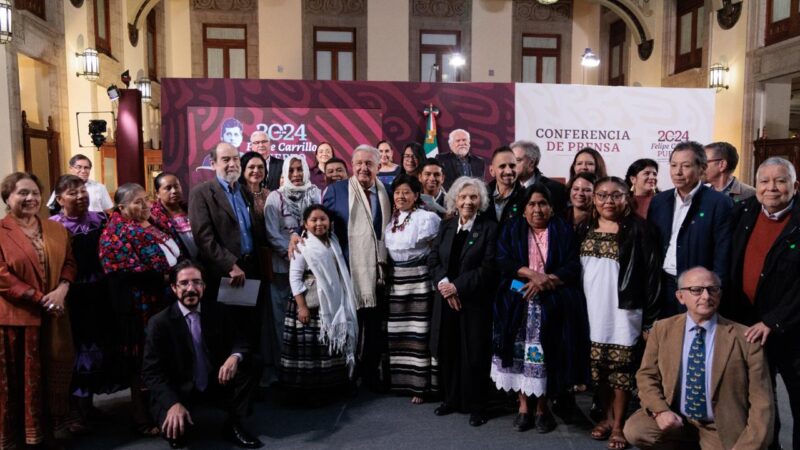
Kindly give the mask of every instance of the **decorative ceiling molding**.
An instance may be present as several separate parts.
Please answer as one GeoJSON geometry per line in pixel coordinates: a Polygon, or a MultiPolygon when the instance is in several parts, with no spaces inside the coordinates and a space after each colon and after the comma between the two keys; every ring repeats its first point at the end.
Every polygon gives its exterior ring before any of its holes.
{"type": "MultiPolygon", "coordinates": [[[[621,17],[631,31],[634,36],[638,46],[638,53],[641,60],[646,61],[652,54],[654,46],[654,42],[651,36],[649,36],[643,20],[636,11],[629,6],[632,2],[631,0],[598,0],[597,2],[611,9],[621,17]]],[[[637,3],[641,3],[645,0],[633,0],[637,3]]]]}
{"type": "Polygon", "coordinates": [[[552,21],[556,22],[563,21],[570,21],[572,17],[572,2],[563,1],[550,5],[544,5],[535,0],[516,0],[514,4],[513,16],[515,20],[530,21],[552,21]]]}
{"type": "Polygon", "coordinates": [[[83,6],[84,0],[70,0],[72,5],[76,8],[79,8],[83,6]]]}
{"type": "Polygon", "coordinates": [[[742,4],[741,2],[735,3],[731,0],[723,0],[723,4],[722,8],[716,11],[717,21],[721,28],[725,30],[733,28],[736,24],[741,16],[742,4]]]}
{"type": "Polygon", "coordinates": [[[303,4],[305,14],[319,15],[356,16],[366,15],[367,11],[367,0],[305,0],[303,4]]]}
{"type": "Polygon", "coordinates": [[[651,6],[650,0],[630,0],[630,3],[634,5],[642,14],[642,15],[646,17],[650,17],[653,13],[651,6]]]}
{"type": "Polygon", "coordinates": [[[467,16],[471,13],[468,0],[412,0],[412,15],[419,17],[455,18],[471,19],[467,16]]]}
{"type": "Polygon", "coordinates": [[[191,0],[191,8],[197,10],[217,10],[226,11],[235,10],[244,11],[255,10],[257,7],[257,0],[191,0]]]}

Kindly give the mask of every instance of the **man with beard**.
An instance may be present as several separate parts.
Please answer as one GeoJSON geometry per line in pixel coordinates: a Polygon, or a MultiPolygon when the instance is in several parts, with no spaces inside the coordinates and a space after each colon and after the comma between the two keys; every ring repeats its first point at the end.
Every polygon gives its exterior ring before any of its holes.
{"type": "Polygon", "coordinates": [[[524,202],[524,190],[517,179],[517,166],[515,154],[509,146],[503,146],[496,149],[493,153],[490,169],[490,174],[495,178],[487,186],[490,196],[488,209],[499,224],[504,224],[507,220],[521,215],[525,206],[520,203],[524,202]]]}
{"type": "Polygon", "coordinates": [[[234,444],[243,448],[260,448],[263,444],[243,427],[241,422],[248,413],[255,383],[251,372],[243,361],[248,354],[248,348],[229,316],[214,303],[200,305],[205,289],[200,267],[188,259],[176,264],[170,272],[171,288],[178,300],[168,308],[152,317],[148,324],[142,372],[144,381],[151,393],[151,412],[172,448],[185,447],[188,428],[194,424],[189,408],[198,403],[223,401],[227,408],[229,416],[224,428],[224,435],[234,444]]]}
{"type": "Polygon", "coordinates": [[[280,178],[282,174],[283,159],[277,158],[271,155],[271,142],[266,132],[258,130],[250,134],[249,150],[259,153],[268,163],[266,178],[267,186],[270,191],[278,189],[280,185],[280,178]]]}
{"type": "MultiPolygon", "coordinates": [[[[236,148],[226,142],[219,142],[211,152],[211,166],[217,174],[215,178],[194,187],[190,193],[189,206],[189,215],[192,231],[200,260],[208,270],[208,285],[206,302],[216,300],[221,278],[229,276],[232,287],[242,287],[248,279],[261,279],[261,271],[254,241],[254,210],[248,208],[238,181],[241,171],[240,157],[236,148]]],[[[257,347],[260,324],[251,307],[239,306],[230,306],[232,313],[252,346],[257,347]]],[[[262,294],[259,294],[258,307],[263,304],[262,294]]],[[[259,292],[266,292],[263,283],[259,292]]]]}
{"type": "Polygon", "coordinates": [[[449,134],[448,141],[451,152],[437,155],[437,159],[442,163],[444,174],[444,186],[447,191],[454,181],[461,176],[465,176],[474,177],[483,180],[485,169],[485,160],[478,156],[471,154],[470,135],[466,130],[460,129],[456,129],[449,134]]]}

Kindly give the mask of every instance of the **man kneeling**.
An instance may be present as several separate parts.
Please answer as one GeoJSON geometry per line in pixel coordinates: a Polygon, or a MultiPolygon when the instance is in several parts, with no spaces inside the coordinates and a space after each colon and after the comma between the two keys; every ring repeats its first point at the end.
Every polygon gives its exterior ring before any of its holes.
{"type": "Polygon", "coordinates": [[[245,448],[260,448],[263,444],[242,427],[241,420],[247,415],[255,385],[253,375],[240,364],[248,352],[247,344],[223,309],[211,301],[200,306],[205,286],[200,268],[197,264],[187,260],[177,264],[170,273],[171,287],[179,301],[152,317],[148,324],[142,373],[144,382],[151,392],[151,411],[172,449],[185,446],[187,430],[193,423],[189,408],[198,403],[224,401],[230,417],[225,425],[225,434],[235,445],[245,448]]]}
{"type": "Polygon", "coordinates": [[[625,437],[631,444],[644,449],[681,448],[724,449],[764,449],[771,441],[774,413],[770,376],[764,353],[759,343],[747,343],[745,336],[746,327],[717,315],[721,293],[719,277],[705,268],[697,267],[685,271],[678,279],[677,299],[688,309],[686,313],[656,322],[648,338],[642,364],[636,376],[642,408],[631,416],[624,428],[625,437]]]}

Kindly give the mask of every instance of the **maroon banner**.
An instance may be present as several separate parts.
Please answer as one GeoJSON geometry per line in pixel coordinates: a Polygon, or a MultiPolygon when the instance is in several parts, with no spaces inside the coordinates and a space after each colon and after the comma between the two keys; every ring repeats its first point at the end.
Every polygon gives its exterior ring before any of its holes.
{"type": "MultiPolygon", "coordinates": [[[[241,134],[244,143],[259,121],[246,115],[240,118],[237,113],[228,115],[226,111],[251,110],[268,111],[272,109],[363,110],[380,112],[381,139],[388,139],[395,148],[395,162],[400,162],[400,154],[405,144],[411,141],[422,143],[425,137],[425,119],[421,111],[431,103],[441,111],[437,119],[439,152],[448,152],[447,138],[452,129],[463,128],[471,133],[472,152],[489,159],[493,150],[501,145],[506,145],[514,139],[514,85],[510,83],[437,83],[356,81],[352,82],[288,80],[196,79],[162,78],[161,84],[162,140],[164,169],[179,175],[187,191],[193,183],[190,173],[195,173],[197,155],[210,150],[210,141],[201,140],[191,144],[189,114],[198,112],[192,108],[207,108],[208,123],[205,129],[214,130],[218,140],[220,121],[232,116],[246,124],[241,134]],[[209,108],[217,108],[221,113],[214,112],[209,108]]],[[[332,140],[335,133],[346,135],[345,128],[334,122],[324,132],[323,139],[332,140]]],[[[351,152],[355,145],[352,141],[347,148],[336,149],[351,152]]],[[[266,125],[283,124],[283,120],[267,121],[266,125]]],[[[376,144],[375,139],[356,144],[376,144]]],[[[372,130],[372,126],[360,126],[361,130],[368,129],[372,130]]]]}
{"type": "Polygon", "coordinates": [[[242,153],[249,151],[250,136],[257,131],[263,131],[271,142],[270,148],[272,157],[284,158],[291,154],[300,154],[305,156],[310,167],[314,167],[316,163],[314,156],[318,145],[323,142],[330,144],[337,156],[349,162],[353,148],[362,143],[375,144],[382,136],[382,125],[381,111],[376,109],[298,108],[189,107],[187,111],[189,151],[186,156],[189,167],[193,169],[190,182],[194,184],[213,178],[213,170],[210,166],[210,150],[221,141],[229,142],[242,153]]]}

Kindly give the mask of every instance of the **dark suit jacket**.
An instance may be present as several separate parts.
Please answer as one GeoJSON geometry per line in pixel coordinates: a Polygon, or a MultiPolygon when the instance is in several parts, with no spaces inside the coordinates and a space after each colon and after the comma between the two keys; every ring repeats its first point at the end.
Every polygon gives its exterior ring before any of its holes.
{"type": "MultiPolygon", "coordinates": [[[[497,275],[495,258],[498,224],[488,215],[493,213],[488,211],[479,213],[460,255],[461,261],[459,276],[448,279],[456,287],[462,306],[462,325],[470,359],[490,358],[491,346],[492,301],[496,286],[497,275]]],[[[457,231],[459,218],[455,217],[442,221],[439,232],[432,245],[428,261],[432,281],[435,287],[447,275],[453,241],[457,231]]],[[[450,307],[436,290],[431,322],[431,350],[433,355],[438,355],[440,336],[442,309],[450,307]]]]}
{"type": "Polygon", "coordinates": [[[503,207],[502,212],[498,222],[495,208],[496,206],[494,197],[497,181],[493,180],[486,186],[489,194],[489,208],[486,210],[490,217],[495,219],[501,226],[509,220],[523,215],[525,209],[526,199],[524,198],[525,188],[520,185],[519,182],[515,182],[512,192],[507,202],[503,207]]]}
{"type": "MultiPolygon", "coordinates": [[[[241,242],[239,225],[233,209],[223,189],[215,176],[213,179],[196,186],[191,190],[189,202],[189,215],[193,236],[199,251],[199,258],[209,272],[209,278],[217,279],[222,276],[226,276],[241,257],[241,242]]],[[[254,211],[250,208],[252,220],[254,211]]],[[[256,221],[251,220],[255,228],[256,221]]]]}
{"type": "MultiPolygon", "coordinates": [[[[702,266],[715,272],[725,284],[728,275],[730,240],[730,226],[729,219],[732,203],[730,198],[706,186],[702,185],[695,195],[685,219],[680,227],[677,242],[677,274],[696,266],[702,266]]],[[[656,228],[661,248],[662,264],[670,242],[675,201],[675,188],[656,194],[651,202],[648,212],[648,221],[656,228]]]]}
{"type": "MultiPolygon", "coordinates": [[[[712,406],[718,433],[724,448],[750,449],[765,448],[771,440],[774,416],[773,398],[769,370],[762,348],[759,343],[747,343],[744,335],[745,327],[720,316],[717,323],[711,378],[712,406]]],[[[685,313],[656,322],[648,338],[641,366],[636,376],[642,408],[654,413],[672,410],[679,413],[682,357],[682,350],[686,318],[685,313]]]]}
{"type": "MultiPolygon", "coordinates": [[[[337,182],[327,187],[323,200],[323,205],[333,213],[333,231],[338,239],[345,258],[349,265],[349,245],[348,234],[349,212],[349,184],[350,178],[337,182]]],[[[379,239],[380,239],[388,223],[379,223],[382,212],[380,209],[376,214],[376,219],[373,224],[379,239]]],[[[390,188],[384,185],[388,196],[388,200],[390,205],[392,204],[393,196],[390,188]]],[[[381,182],[376,179],[376,183],[381,182]]]]}
{"type": "Polygon", "coordinates": [[[566,208],[569,198],[565,185],[555,180],[550,179],[542,174],[537,168],[534,175],[537,181],[545,185],[551,193],[551,205],[555,213],[560,215],[566,208]]]}
{"type": "Polygon", "coordinates": [[[268,163],[267,188],[271,191],[278,189],[280,185],[280,178],[282,174],[283,160],[270,155],[268,163]]]}
{"type": "MultiPolygon", "coordinates": [[[[439,154],[436,157],[443,166],[444,180],[444,186],[445,190],[449,190],[454,181],[462,175],[460,164],[457,157],[454,153],[450,152],[449,153],[439,154]]],[[[485,180],[486,163],[484,159],[470,152],[467,156],[472,172],[473,177],[485,180]]]]}
{"type": "Polygon", "coordinates": [[[731,280],[726,296],[731,316],[745,324],[751,325],[761,320],[771,329],[770,342],[777,338],[782,343],[778,347],[790,344],[794,347],[800,346],[800,265],[800,195],[794,197],[794,206],[783,230],[771,248],[764,262],[753,303],[748,300],[742,290],[742,275],[744,265],[750,263],[744,259],[749,239],[762,208],[755,196],[737,204],[733,211],[731,221],[733,225],[730,268],[731,280]]]}
{"type": "MultiPolygon", "coordinates": [[[[145,384],[151,392],[151,402],[161,410],[167,410],[195,389],[194,370],[194,346],[189,328],[176,301],[168,308],[149,319],[143,359],[142,376],[145,384]]],[[[209,383],[217,378],[217,372],[226,359],[234,353],[241,353],[245,358],[249,350],[245,341],[238,332],[237,326],[232,322],[225,309],[212,302],[205,302],[201,308],[201,326],[204,346],[209,365],[209,383]]]]}

